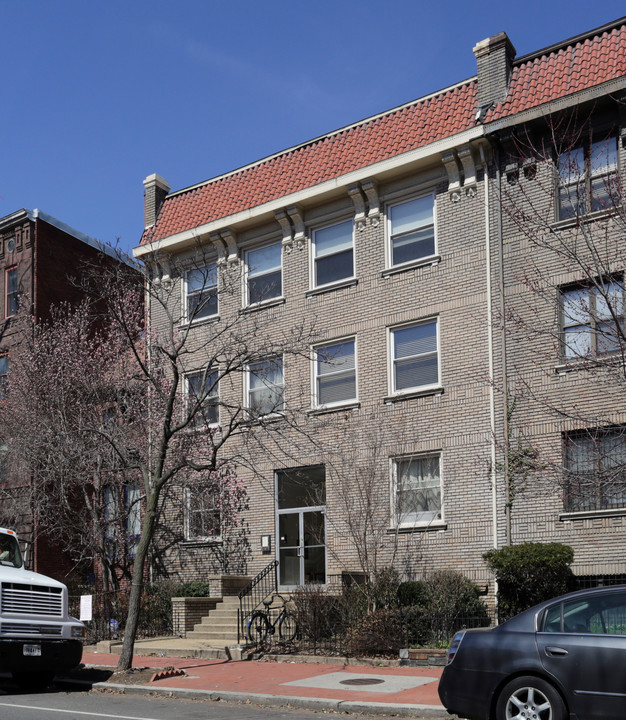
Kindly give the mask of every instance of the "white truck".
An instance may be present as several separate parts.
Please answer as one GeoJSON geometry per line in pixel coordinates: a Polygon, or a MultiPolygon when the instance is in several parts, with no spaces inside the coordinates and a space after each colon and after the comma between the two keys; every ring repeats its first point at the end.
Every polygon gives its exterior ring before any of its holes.
{"type": "Polygon", "coordinates": [[[79,621],[68,615],[68,591],[65,585],[53,579],[25,568],[17,536],[12,530],[0,528],[0,671],[12,673],[13,678],[19,686],[30,689],[43,688],[51,683],[55,675],[69,670],[78,665],[82,657],[82,641],[85,635],[85,626],[79,621]]]}

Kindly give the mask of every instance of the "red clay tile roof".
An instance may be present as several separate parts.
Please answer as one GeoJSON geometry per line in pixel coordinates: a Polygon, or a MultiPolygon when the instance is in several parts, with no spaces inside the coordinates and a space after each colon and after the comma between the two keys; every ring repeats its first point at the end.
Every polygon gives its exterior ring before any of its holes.
{"type": "MultiPolygon", "coordinates": [[[[175,194],[166,199],[155,226],[145,231],[141,241],[143,245],[262,204],[434,142],[475,126],[477,81],[473,79],[442,92],[279,154],[246,168],[175,194]]],[[[548,50],[546,54],[522,59],[514,64],[507,98],[488,112],[483,122],[494,121],[556,100],[626,74],[626,24],[563,47],[548,50]]]]}
{"type": "Polygon", "coordinates": [[[611,30],[541,56],[522,61],[515,65],[513,69],[507,98],[487,114],[485,122],[496,120],[558,99],[603,83],[626,74],[626,25],[611,30]]]}

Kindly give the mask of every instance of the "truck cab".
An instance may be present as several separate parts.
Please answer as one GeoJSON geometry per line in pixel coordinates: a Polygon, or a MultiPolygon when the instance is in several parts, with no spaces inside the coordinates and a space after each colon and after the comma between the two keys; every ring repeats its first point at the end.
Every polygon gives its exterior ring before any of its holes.
{"type": "Polygon", "coordinates": [[[64,584],[46,576],[25,569],[16,532],[0,527],[0,671],[12,673],[15,682],[22,687],[32,689],[46,687],[57,674],[68,671],[80,663],[82,655],[82,641],[85,635],[85,627],[80,621],[68,615],[68,591],[64,584]]]}

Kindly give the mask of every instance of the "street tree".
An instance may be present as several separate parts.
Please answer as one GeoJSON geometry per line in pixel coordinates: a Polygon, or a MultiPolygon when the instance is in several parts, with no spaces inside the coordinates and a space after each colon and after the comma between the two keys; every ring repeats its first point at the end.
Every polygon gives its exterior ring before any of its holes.
{"type": "Polygon", "coordinates": [[[181,268],[170,258],[155,258],[145,276],[126,265],[100,265],[83,274],[82,288],[88,300],[81,307],[60,309],[49,324],[36,326],[32,344],[24,344],[14,370],[0,420],[6,429],[7,443],[23,460],[42,492],[54,487],[54,493],[40,492],[47,518],[60,509],[68,514],[73,503],[89,507],[102,537],[100,556],[106,564],[108,527],[102,492],[114,482],[126,492],[133,487],[133,502],[125,517],[136,517],[136,507],[142,507],[139,537],[123,540],[132,543],[132,576],[123,645],[118,667],[123,670],[131,666],[147,563],[167,491],[174,486],[191,488],[209,498],[221,524],[237,524],[246,495],[238,467],[253,467],[251,458],[276,451],[282,433],[311,440],[299,422],[297,398],[285,403],[282,381],[282,363],[295,356],[308,353],[314,329],[300,322],[283,333],[275,331],[272,313],[228,312],[229,300],[238,295],[241,281],[239,266],[209,262],[199,245],[192,260],[181,268]],[[242,382],[245,375],[251,384],[249,408],[226,391],[242,382]],[[183,276],[193,289],[183,304],[180,285],[183,276]],[[205,321],[220,306],[219,321],[205,321]]]}

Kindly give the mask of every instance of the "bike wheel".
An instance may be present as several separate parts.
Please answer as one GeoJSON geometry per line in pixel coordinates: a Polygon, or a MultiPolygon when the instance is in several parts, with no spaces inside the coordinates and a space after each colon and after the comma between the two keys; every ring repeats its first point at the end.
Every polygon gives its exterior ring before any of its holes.
{"type": "Polygon", "coordinates": [[[298,631],[298,625],[295,616],[289,613],[285,613],[280,621],[278,631],[281,642],[290,642],[294,640],[298,631]]]}
{"type": "Polygon", "coordinates": [[[257,611],[253,613],[248,622],[248,640],[254,645],[261,647],[265,645],[269,629],[269,624],[265,613],[261,611],[257,611]]]}

